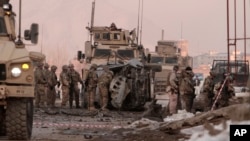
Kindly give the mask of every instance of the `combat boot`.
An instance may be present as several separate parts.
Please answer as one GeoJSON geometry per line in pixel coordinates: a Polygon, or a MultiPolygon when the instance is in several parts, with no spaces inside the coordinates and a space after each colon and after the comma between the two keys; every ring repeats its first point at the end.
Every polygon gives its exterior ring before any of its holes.
{"type": "Polygon", "coordinates": [[[76,107],[77,109],[81,108],[79,105],[79,101],[76,101],[76,107]]]}
{"type": "Polygon", "coordinates": [[[103,97],[103,104],[101,108],[103,111],[109,111],[109,109],[107,109],[108,101],[107,97],[103,97]]]}
{"type": "Polygon", "coordinates": [[[102,107],[101,110],[104,111],[108,111],[110,110],[105,107],[102,107]]]}
{"type": "Polygon", "coordinates": [[[89,107],[89,110],[91,111],[95,111],[98,110],[94,107],[89,107]]]}
{"type": "Polygon", "coordinates": [[[73,101],[69,101],[70,110],[71,108],[72,110],[73,101]]]}

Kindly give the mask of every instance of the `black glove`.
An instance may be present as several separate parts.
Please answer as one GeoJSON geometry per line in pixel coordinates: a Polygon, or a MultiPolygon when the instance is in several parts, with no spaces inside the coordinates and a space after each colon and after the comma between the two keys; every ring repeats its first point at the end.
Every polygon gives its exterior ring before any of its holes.
{"type": "Polygon", "coordinates": [[[57,85],[57,87],[60,87],[60,82],[58,80],[57,85]]]}

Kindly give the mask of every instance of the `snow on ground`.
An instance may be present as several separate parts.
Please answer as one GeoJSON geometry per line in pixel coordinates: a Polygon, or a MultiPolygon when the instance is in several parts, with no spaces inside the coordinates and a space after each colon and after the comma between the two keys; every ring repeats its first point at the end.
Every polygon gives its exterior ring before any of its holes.
{"type": "Polygon", "coordinates": [[[168,117],[164,118],[164,122],[170,122],[184,119],[189,118],[194,116],[194,114],[192,113],[186,112],[186,110],[178,110],[177,114],[173,114],[172,116],[166,116],[168,117]]]}
{"type": "Polygon", "coordinates": [[[123,128],[128,128],[139,129],[137,128],[146,129],[143,127],[149,128],[147,129],[153,130],[159,128],[159,122],[147,119],[148,118],[143,118],[141,119],[136,121],[125,127],[123,128]]]}
{"type": "MultiPolygon", "coordinates": [[[[153,130],[158,129],[160,125],[160,122],[154,121],[146,118],[142,118],[142,119],[136,121],[127,126],[123,127],[126,128],[141,130],[146,129],[153,130]]],[[[170,122],[183,119],[189,118],[194,116],[194,114],[186,112],[186,110],[178,110],[178,113],[176,114],[171,115],[173,116],[169,116],[164,119],[164,122],[170,122]]]]}
{"type": "MultiPolygon", "coordinates": [[[[212,123],[207,123],[207,125],[205,125],[205,124],[189,128],[183,129],[181,131],[182,134],[190,135],[190,139],[185,139],[183,138],[178,141],[229,141],[230,136],[230,125],[239,125],[243,124],[246,125],[250,125],[250,120],[242,121],[238,122],[229,120],[224,122],[220,123],[222,124],[215,125],[212,123]]],[[[129,125],[124,128],[132,128],[138,130],[148,129],[153,130],[158,129],[160,124],[159,122],[150,120],[145,118],[141,118],[143,119],[136,121],[129,125]]],[[[195,115],[184,110],[178,110],[178,113],[171,116],[166,117],[163,122],[171,122],[184,119],[193,117],[195,115]]]]}
{"type": "Polygon", "coordinates": [[[213,125],[213,126],[215,130],[219,130],[220,133],[216,135],[210,135],[208,130],[207,130],[202,126],[203,125],[181,130],[182,133],[189,134],[191,135],[190,139],[186,141],[229,141],[230,127],[230,125],[234,124],[238,125],[245,124],[250,125],[250,120],[246,121],[236,122],[232,122],[231,120],[226,122],[226,126],[224,127],[223,123],[218,125],[213,125]]]}

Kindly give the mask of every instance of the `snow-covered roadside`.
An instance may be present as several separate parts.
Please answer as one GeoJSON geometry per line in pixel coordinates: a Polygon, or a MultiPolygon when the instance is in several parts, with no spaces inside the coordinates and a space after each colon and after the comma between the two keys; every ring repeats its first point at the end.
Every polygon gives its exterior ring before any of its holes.
{"type": "Polygon", "coordinates": [[[186,110],[178,110],[177,114],[174,114],[170,116],[166,116],[168,117],[164,118],[164,122],[170,122],[184,119],[193,117],[195,115],[192,113],[186,112],[186,110]]]}
{"type": "Polygon", "coordinates": [[[225,122],[227,123],[225,124],[222,123],[218,125],[212,125],[213,129],[214,130],[219,134],[213,135],[212,136],[209,132],[209,130],[205,129],[204,126],[198,126],[181,130],[181,133],[187,134],[191,135],[190,139],[186,141],[229,141],[230,129],[230,125],[234,124],[238,125],[242,125],[242,124],[246,125],[250,125],[250,120],[238,122],[234,122],[230,120],[225,122]]]}
{"type": "MultiPolygon", "coordinates": [[[[181,141],[229,141],[230,135],[229,137],[230,131],[230,125],[238,125],[242,124],[246,125],[250,125],[250,119],[248,113],[246,116],[243,112],[241,115],[241,110],[245,111],[250,108],[249,107],[250,105],[246,104],[248,105],[242,105],[238,107],[239,108],[240,108],[238,112],[235,112],[236,116],[238,116],[237,120],[244,120],[242,121],[238,121],[238,122],[231,120],[225,120],[223,121],[219,124],[215,124],[210,122],[206,122],[205,121],[203,125],[194,126],[189,128],[181,129],[180,132],[183,136],[183,134],[188,135],[178,140],[181,141]],[[246,109],[242,108],[241,106],[247,106],[246,109]],[[246,117],[244,118],[241,117],[246,117]]],[[[162,127],[162,122],[157,122],[144,118],[142,119],[134,122],[128,126],[126,127],[129,128],[134,129],[133,131],[152,130],[156,130],[162,127]]],[[[188,119],[194,117],[195,115],[191,113],[189,113],[184,110],[179,110],[177,114],[174,114],[165,118],[163,123],[169,123],[177,121],[184,119],[188,119]]],[[[231,110],[226,110],[229,111],[231,110]]],[[[168,124],[163,124],[166,125],[168,124]]]]}
{"type": "MultiPolygon", "coordinates": [[[[131,128],[139,130],[143,129],[147,129],[145,128],[152,130],[159,128],[160,122],[154,121],[146,118],[142,118],[142,119],[135,121],[129,125],[123,128],[131,128]]],[[[166,116],[168,117],[164,118],[164,122],[170,122],[184,119],[189,118],[194,116],[194,114],[187,112],[185,111],[187,110],[178,110],[178,113],[176,114],[171,115],[173,116],[166,116]]]]}

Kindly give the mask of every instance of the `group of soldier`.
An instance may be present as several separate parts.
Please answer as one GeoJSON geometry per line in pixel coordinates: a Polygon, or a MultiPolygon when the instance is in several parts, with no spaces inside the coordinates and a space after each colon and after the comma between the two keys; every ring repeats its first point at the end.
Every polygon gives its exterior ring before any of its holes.
{"type": "MultiPolygon", "coordinates": [[[[168,80],[169,83],[167,87],[167,91],[169,94],[170,101],[169,102],[169,111],[170,115],[173,114],[177,113],[178,110],[185,110],[188,112],[195,112],[197,105],[195,105],[194,100],[196,98],[195,91],[195,83],[193,80],[194,74],[191,67],[187,67],[181,71],[177,65],[173,67],[173,71],[171,72],[169,77],[168,80]]],[[[199,107],[203,107],[202,111],[208,111],[212,109],[228,106],[228,102],[231,97],[235,95],[234,93],[234,89],[232,85],[232,79],[229,75],[225,74],[223,74],[223,80],[222,80],[217,83],[214,82],[214,78],[215,76],[213,72],[214,71],[210,71],[210,75],[206,77],[206,78],[203,84],[203,89],[200,93],[200,96],[203,97],[203,101],[199,104],[203,104],[203,105],[199,107]]]]}
{"type": "Polygon", "coordinates": [[[96,110],[94,102],[95,102],[95,100],[96,88],[98,87],[100,98],[99,102],[101,106],[101,110],[106,111],[108,110],[107,105],[108,107],[108,103],[109,95],[108,97],[109,90],[109,86],[111,81],[113,77],[113,72],[109,70],[110,69],[106,66],[102,66],[103,70],[102,74],[99,75],[99,78],[96,72],[97,66],[96,64],[92,64],[92,65],[90,68],[89,72],[86,77],[85,84],[86,88],[89,98],[88,106],[89,110],[96,110]]]}
{"type": "Polygon", "coordinates": [[[48,63],[44,63],[40,62],[37,64],[37,68],[36,68],[34,73],[35,77],[35,107],[39,108],[40,107],[44,107],[46,106],[51,107],[55,107],[56,95],[55,87],[57,84],[57,79],[56,72],[57,68],[55,65],[51,66],[50,71],[49,68],[50,67],[48,63]]]}
{"type": "Polygon", "coordinates": [[[39,108],[40,107],[47,107],[51,108],[55,107],[56,97],[56,91],[55,87],[61,85],[62,94],[61,107],[66,108],[69,101],[69,108],[73,108],[73,101],[75,101],[75,108],[80,108],[80,102],[79,98],[80,92],[79,83],[86,88],[86,91],[88,95],[88,103],[87,107],[91,110],[96,110],[94,102],[95,102],[96,88],[98,87],[99,92],[100,96],[100,101],[99,101],[102,110],[107,110],[108,100],[109,85],[112,79],[113,75],[112,70],[111,72],[107,66],[102,66],[103,70],[102,74],[98,77],[96,70],[98,65],[92,64],[88,73],[86,77],[85,84],[80,75],[75,69],[73,64],[65,65],[62,66],[62,70],[59,77],[59,82],[56,74],[57,67],[54,65],[51,66],[51,68],[48,63],[43,63],[39,62],[34,72],[35,76],[35,107],[39,108]],[[50,67],[50,71],[49,68],[50,67]]]}
{"type": "Polygon", "coordinates": [[[67,65],[69,66],[65,65],[62,67],[62,71],[60,74],[60,84],[58,81],[56,73],[57,68],[54,64],[50,67],[48,63],[44,63],[40,62],[37,64],[37,68],[36,68],[34,73],[35,77],[35,107],[39,108],[40,107],[55,107],[56,97],[56,88],[55,90],[56,85],[61,84],[62,94],[62,98],[61,107],[65,107],[68,101],[69,101],[70,108],[72,108],[73,102],[73,96],[76,104],[76,108],[80,108],[79,101],[79,93],[78,82],[82,84],[82,81],[80,75],[77,71],[74,70],[74,66],[73,64],[67,65]]]}

